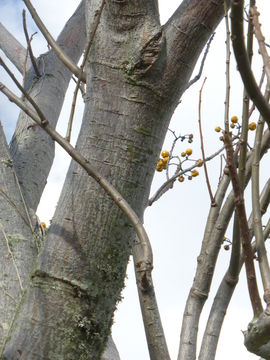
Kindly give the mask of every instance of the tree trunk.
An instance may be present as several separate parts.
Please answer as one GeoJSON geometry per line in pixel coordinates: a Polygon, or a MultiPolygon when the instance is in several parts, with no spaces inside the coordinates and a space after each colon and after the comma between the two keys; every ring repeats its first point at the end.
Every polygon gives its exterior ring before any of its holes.
{"type": "MultiPolygon", "coordinates": [[[[198,57],[209,36],[223,16],[223,1],[184,1],[174,15],[164,27],[160,26],[156,0],[143,1],[137,0],[132,2],[107,0],[87,65],[87,91],[83,122],[76,147],[120,192],[141,218],[148,198],[156,162],[173,112],[186,86],[198,57]]],[[[124,215],[108,196],[76,163],[72,162],[70,166],[59,202],[43,248],[38,258],[36,268],[32,273],[30,286],[24,294],[3,353],[6,359],[13,359],[19,353],[21,359],[99,359],[104,349],[110,330],[115,309],[121,298],[127,263],[130,255],[134,232],[124,215]]],[[[91,26],[93,10],[98,9],[100,1],[88,1],[86,6],[88,32],[91,26]]],[[[29,194],[28,200],[31,205],[36,203],[29,194]]]]}

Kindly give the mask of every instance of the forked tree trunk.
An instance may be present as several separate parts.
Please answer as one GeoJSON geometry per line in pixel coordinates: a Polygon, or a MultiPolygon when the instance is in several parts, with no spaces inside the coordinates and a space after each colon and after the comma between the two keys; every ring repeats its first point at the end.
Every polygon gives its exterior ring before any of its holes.
{"type": "MultiPolygon", "coordinates": [[[[174,15],[164,27],[160,26],[156,0],[115,1],[107,0],[87,65],[87,89],[83,122],[76,147],[121,193],[141,218],[146,205],[157,159],[173,112],[184,90],[205,42],[223,16],[223,1],[197,0],[184,1],[174,15]]],[[[25,292],[5,346],[2,359],[14,359],[19,352],[21,359],[99,359],[104,349],[110,330],[116,305],[120,301],[128,259],[130,255],[134,232],[124,215],[103,190],[73,161],[68,172],[58,205],[43,248],[38,258],[36,269],[32,272],[30,288],[25,292]]],[[[88,32],[91,26],[93,11],[99,8],[100,1],[88,0],[86,4],[88,32]]],[[[29,193],[29,205],[36,202],[29,193]]]]}

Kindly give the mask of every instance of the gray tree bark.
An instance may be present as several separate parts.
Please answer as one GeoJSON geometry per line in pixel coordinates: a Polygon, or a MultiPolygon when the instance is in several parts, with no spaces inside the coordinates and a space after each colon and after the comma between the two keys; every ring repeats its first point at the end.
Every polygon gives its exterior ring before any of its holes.
{"type": "MultiPolygon", "coordinates": [[[[173,16],[164,27],[160,27],[157,0],[144,1],[136,0],[132,2],[107,0],[87,65],[87,91],[84,117],[76,147],[117,189],[142,219],[145,206],[146,207],[156,162],[173,112],[186,86],[202,48],[223,16],[223,1],[197,0],[184,0],[173,16]]],[[[121,298],[127,264],[134,238],[134,231],[123,214],[107,195],[76,163],[72,162],[69,169],[53,220],[31,276],[31,281],[21,300],[2,354],[2,359],[13,359],[20,354],[20,359],[99,359],[105,347],[109,335],[115,309],[121,298]]],[[[16,171],[27,206],[35,211],[47,178],[53,155],[51,142],[41,129],[37,129],[22,115],[11,145],[11,151],[16,171]]],[[[36,89],[30,92],[53,125],[57,120],[70,74],[55,59],[45,67],[47,76],[39,80],[36,89]],[[43,102],[38,95],[39,90],[47,98],[43,102]],[[49,82],[56,77],[59,87],[49,82]],[[58,77],[59,70],[63,76],[58,77]]],[[[91,28],[93,11],[99,7],[100,1],[86,1],[87,31],[91,28]]],[[[41,56],[40,64],[45,59],[52,55],[41,56]]],[[[78,59],[80,53],[79,48],[74,60],[78,59]]]]}

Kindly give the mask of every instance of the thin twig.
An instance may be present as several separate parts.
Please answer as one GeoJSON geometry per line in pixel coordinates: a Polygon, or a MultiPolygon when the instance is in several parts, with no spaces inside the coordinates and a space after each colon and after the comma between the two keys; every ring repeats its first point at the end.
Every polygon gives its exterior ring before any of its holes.
{"type": "Polygon", "coordinates": [[[45,117],[45,116],[40,109],[36,104],[31,97],[25,90],[21,85],[14,75],[5,63],[1,57],[0,58],[0,66],[2,66],[19,89],[27,100],[28,100],[33,107],[37,113],[42,122],[42,126],[45,126],[47,121],[45,117]]]}
{"type": "Polygon", "coordinates": [[[84,68],[90,51],[100,20],[105,3],[105,0],[103,0],[101,5],[99,9],[95,14],[95,18],[92,30],[86,50],[85,50],[83,59],[82,63],[80,67],[80,72],[78,76],[76,87],[74,91],[73,99],[71,109],[66,136],[66,140],[70,142],[72,128],[75,111],[76,104],[78,92],[80,88],[80,84],[82,79],[84,68]]]}
{"type": "Polygon", "coordinates": [[[19,284],[21,291],[25,290],[23,288],[23,287],[21,279],[19,273],[18,268],[15,261],[13,254],[10,248],[8,238],[1,223],[0,224],[0,229],[2,233],[5,240],[9,255],[11,259],[17,276],[19,284]]]}
{"type": "MultiPolygon", "coordinates": [[[[182,136],[181,135],[177,136],[174,131],[170,130],[172,129],[167,129],[173,134],[174,138],[173,143],[172,142],[171,148],[169,154],[167,166],[166,171],[166,179],[169,180],[169,168],[168,164],[169,164],[171,157],[172,159],[173,152],[177,142],[181,137],[182,139],[182,136]]],[[[178,172],[180,168],[179,167],[181,166],[181,162],[177,167],[175,174],[176,173],[178,172]]]]}
{"type": "Polygon", "coordinates": [[[200,90],[199,97],[199,115],[198,119],[200,136],[201,144],[201,149],[203,161],[204,170],[206,179],[207,186],[209,194],[211,201],[211,205],[212,207],[216,206],[216,203],[211,189],[211,185],[209,179],[206,163],[205,159],[205,155],[204,146],[202,129],[201,122],[201,109],[202,95],[202,91],[207,78],[205,78],[203,82],[202,86],[200,90]]]}
{"type": "Polygon", "coordinates": [[[243,249],[244,253],[244,257],[246,270],[246,274],[250,298],[254,313],[254,317],[256,317],[263,312],[263,308],[261,302],[257,285],[255,269],[253,259],[253,254],[251,245],[249,239],[249,231],[245,207],[242,187],[240,186],[237,172],[234,161],[234,153],[230,134],[224,131],[224,142],[226,147],[227,159],[227,166],[229,170],[230,175],[234,193],[235,203],[235,210],[237,214],[239,221],[240,235],[243,249]]]}
{"type": "Polygon", "coordinates": [[[243,12],[244,0],[239,0],[237,1],[232,1],[231,6],[231,19],[232,41],[235,56],[237,64],[242,80],[251,100],[253,101],[261,114],[267,123],[270,129],[270,106],[265,100],[257,84],[251,69],[249,61],[244,42],[243,25],[243,12]]]}
{"type": "Polygon", "coordinates": [[[225,70],[226,78],[226,89],[225,102],[224,123],[225,129],[228,133],[229,131],[229,116],[230,96],[230,54],[231,56],[230,47],[230,32],[228,18],[228,9],[225,1],[224,3],[225,20],[226,32],[226,42],[225,40],[226,48],[226,72],[225,70]]]}
{"type": "MultiPolygon", "coordinates": [[[[30,0],[23,0],[26,6],[34,20],[36,24],[47,41],[58,57],[63,63],[72,73],[78,77],[80,73],[80,68],[74,63],[73,62],[68,55],[64,53],[64,52],[54,39],[47,29],[37,13],[30,0]]],[[[81,77],[82,81],[86,83],[86,75],[83,73],[81,77]]]]}
{"type": "Polygon", "coordinates": [[[23,16],[23,27],[26,40],[27,44],[27,50],[28,50],[31,61],[32,64],[35,72],[37,76],[38,77],[42,76],[41,75],[38,68],[35,57],[34,57],[31,45],[31,42],[28,33],[26,21],[26,13],[24,9],[23,10],[22,14],[23,16]]]}
{"type": "Polygon", "coordinates": [[[199,80],[202,74],[205,62],[206,59],[210,48],[211,43],[213,40],[215,35],[215,31],[210,37],[206,45],[206,47],[203,56],[200,66],[200,68],[198,73],[193,79],[189,81],[188,85],[187,85],[185,90],[186,90],[196,82],[199,80]]]}

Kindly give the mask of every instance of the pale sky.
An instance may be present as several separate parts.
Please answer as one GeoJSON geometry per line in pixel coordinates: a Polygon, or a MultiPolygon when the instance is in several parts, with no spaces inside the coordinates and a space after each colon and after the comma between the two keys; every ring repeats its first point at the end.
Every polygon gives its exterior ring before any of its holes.
{"type": "MultiPolygon", "coordinates": [[[[154,258],[154,268],[153,275],[157,298],[172,360],[177,357],[182,316],[187,296],[195,273],[196,259],[199,253],[210,202],[202,169],[198,178],[182,183],[176,183],[174,189],[170,191],[145,212],[145,225],[152,243],[154,258]]],[[[217,31],[208,56],[202,78],[184,94],[182,101],[175,113],[170,126],[178,134],[194,133],[194,144],[180,143],[175,147],[179,154],[188,147],[192,147],[194,159],[201,158],[198,128],[198,104],[199,92],[204,76],[208,77],[203,91],[202,117],[206,154],[209,155],[221,145],[218,134],[213,131],[217,125],[222,126],[224,114],[225,78],[225,28],[222,24],[217,31]]],[[[124,298],[116,313],[112,333],[122,360],[148,360],[149,356],[145,340],[133,270],[132,260],[128,270],[128,278],[123,294],[124,298]]],[[[249,302],[245,279],[243,273],[228,310],[218,348],[216,360],[234,359],[249,360],[259,358],[247,352],[243,344],[243,336],[240,330],[245,330],[252,317],[252,311],[249,302]]],[[[63,151],[59,150],[56,155],[55,163],[51,172],[48,184],[38,211],[40,219],[47,222],[52,218],[69,160],[63,151]]],[[[37,1],[32,0],[33,4],[52,34],[56,37],[66,21],[78,4],[80,0],[37,1]]],[[[19,39],[24,42],[21,20],[22,1],[0,0],[0,21],[19,39]]],[[[228,264],[230,253],[222,250],[217,265],[217,273],[213,281],[213,288],[203,312],[200,327],[202,332],[216,290],[228,264]]],[[[233,60],[232,62],[231,97],[230,114],[241,117],[242,97],[242,88],[233,60]]],[[[18,110],[0,95],[0,117],[9,140],[15,125],[18,110]]],[[[263,9],[261,19],[266,40],[270,38],[270,28],[269,21],[263,21],[263,17],[269,15],[270,7],[268,0],[260,0],[258,6],[263,9]]],[[[165,21],[181,2],[160,0],[161,20],[165,21]]],[[[66,98],[58,128],[64,134],[71,103],[71,89],[66,98]]],[[[220,159],[218,158],[209,165],[209,172],[213,190],[215,191],[219,174],[220,159]]],[[[36,55],[46,50],[46,43],[40,33],[33,40],[33,48],[36,55]]],[[[152,193],[165,179],[164,173],[157,173],[154,180],[152,193]]],[[[77,129],[82,115],[82,101],[76,113],[77,129]]],[[[170,149],[172,137],[168,135],[163,148],[170,149]]],[[[1,81],[9,83],[2,69],[0,69],[1,81]]],[[[37,30],[31,22],[28,15],[29,32],[37,30]]],[[[259,74],[261,70],[260,61],[258,63],[259,74]]],[[[248,192],[248,209],[250,199],[248,192]]],[[[253,121],[257,120],[255,114],[253,121]]]]}

